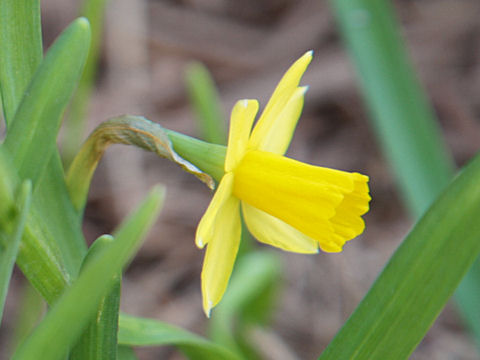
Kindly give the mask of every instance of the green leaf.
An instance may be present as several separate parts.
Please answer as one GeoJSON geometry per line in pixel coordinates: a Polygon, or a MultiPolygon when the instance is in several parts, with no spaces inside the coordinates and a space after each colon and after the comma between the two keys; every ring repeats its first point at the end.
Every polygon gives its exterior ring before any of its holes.
{"type": "MultiPolygon", "coordinates": [[[[71,352],[69,360],[117,360],[117,343],[118,321],[120,300],[121,278],[120,273],[113,276],[111,287],[100,301],[96,312],[77,343],[71,352]]],[[[82,267],[83,268],[101,251],[109,248],[114,240],[111,236],[106,235],[97,239],[90,248],[84,260],[82,267]]]]}
{"type": "Polygon", "coordinates": [[[453,173],[453,166],[440,134],[431,106],[426,99],[407,56],[394,19],[390,2],[382,0],[332,0],[330,1],[351,54],[365,98],[371,113],[374,127],[378,134],[378,138],[395,172],[396,177],[411,212],[418,216],[424,212],[440,192],[448,183],[453,173]]]}
{"type": "Polygon", "coordinates": [[[271,252],[263,252],[259,251],[243,255],[236,265],[234,272],[227,291],[222,301],[214,310],[211,318],[210,329],[210,336],[216,342],[239,353],[250,359],[259,358],[253,347],[248,344],[248,331],[252,324],[255,326],[268,320],[272,310],[273,298],[279,284],[279,274],[281,266],[277,257],[271,252]]]}
{"type": "Polygon", "coordinates": [[[60,252],[58,261],[64,265],[69,277],[74,277],[80,265],[81,259],[86,250],[78,218],[72,207],[64,182],[64,174],[59,161],[56,149],[56,138],[63,112],[73,92],[81,72],[88,50],[90,33],[88,22],[84,19],[78,19],[63,32],[52,46],[35,74],[15,115],[14,123],[8,130],[4,145],[10,153],[20,179],[28,178],[32,180],[34,188],[38,182],[40,190],[35,192],[34,205],[38,214],[50,214],[44,221],[40,215],[38,223],[43,230],[38,230],[50,234],[60,252]]]}
{"type": "Polygon", "coordinates": [[[44,171],[34,195],[34,204],[35,213],[40,215],[44,233],[49,235],[50,241],[60,252],[59,256],[69,278],[75,278],[77,274],[86,251],[86,244],[81,227],[81,219],[77,212],[74,208],[66,186],[64,172],[58,152],[54,151],[46,170],[44,171]],[[46,218],[43,214],[50,214],[46,218]]]}
{"type": "Polygon", "coordinates": [[[193,63],[188,65],[185,74],[185,79],[191,103],[196,114],[197,122],[201,135],[202,139],[210,143],[226,145],[227,134],[225,127],[225,121],[221,111],[218,98],[218,93],[213,80],[207,68],[202,63],[193,63]]]}
{"type": "Polygon", "coordinates": [[[22,0],[2,0],[0,3],[0,47],[1,51],[0,62],[0,85],[3,107],[4,117],[8,126],[10,126],[19,103],[34,73],[41,61],[43,55],[42,46],[41,26],[40,15],[40,1],[22,0]]]}
{"type": "Polygon", "coordinates": [[[3,150],[2,146],[0,146],[0,224],[5,226],[11,219],[12,221],[11,211],[14,205],[14,198],[13,194],[17,184],[14,178],[12,178],[11,169],[9,165],[8,158],[3,150]]]}
{"type": "Polygon", "coordinates": [[[447,188],[416,225],[392,257],[379,277],[355,311],[321,356],[320,360],[333,359],[407,359],[426,333],[480,252],[480,225],[478,221],[480,214],[480,156],[477,156],[447,188]]]}
{"type": "Polygon", "coordinates": [[[240,358],[222,346],[209,341],[197,335],[174,326],[151,319],[139,318],[121,313],[119,325],[119,343],[123,345],[138,346],[154,346],[173,345],[180,348],[189,358],[197,360],[206,359],[204,360],[215,359],[240,359],[240,358]]]}
{"type": "Polygon", "coordinates": [[[56,148],[56,139],[63,112],[74,90],[79,78],[88,52],[90,37],[90,31],[88,22],[84,17],[75,21],[62,33],[49,50],[27,89],[15,114],[14,121],[7,133],[4,144],[12,156],[14,166],[18,169],[20,179],[30,179],[34,187],[48,163],[50,157],[56,148]]]}
{"type": "Polygon", "coordinates": [[[15,223],[10,226],[0,226],[0,243],[1,247],[0,254],[0,324],[2,318],[4,305],[13,268],[18,251],[19,246],[23,233],[27,215],[29,211],[31,199],[31,184],[27,179],[22,186],[17,201],[17,213],[13,222],[15,223]]]}
{"type": "MultiPolygon", "coordinates": [[[[432,201],[448,183],[453,174],[453,165],[439,132],[432,110],[415,76],[414,71],[409,62],[389,2],[380,0],[331,0],[343,34],[346,40],[372,115],[373,124],[386,155],[397,176],[398,183],[410,212],[416,217],[423,213],[432,201]]],[[[480,348],[480,308],[472,299],[478,298],[478,284],[480,284],[480,259],[475,265],[462,282],[455,295],[462,316],[473,332],[478,347],[480,348]]]]}
{"type": "Polygon", "coordinates": [[[96,255],[86,266],[78,278],[54,305],[51,310],[33,333],[17,350],[13,359],[38,359],[38,354],[42,354],[42,358],[51,360],[62,359],[73,344],[78,338],[81,332],[91,319],[97,308],[100,300],[105,294],[106,289],[112,284],[112,277],[121,271],[139,247],[141,241],[157,216],[163,201],[164,191],[162,187],[156,187],[139,207],[120,227],[114,236],[115,240],[112,245],[99,251],[96,255]],[[52,347],[52,338],[55,342],[52,347]]]}
{"type": "MultiPolygon", "coordinates": [[[[21,241],[17,258],[17,263],[29,280],[46,299],[49,303],[53,303],[63,289],[67,282],[68,276],[63,270],[62,264],[59,259],[59,252],[55,245],[43,227],[44,223],[42,219],[41,213],[35,211],[35,207],[32,203],[32,209],[28,214],[22,241],[21,241]]],[[[0,145],[0,220],[7,222],[11,220],[9,216],[8,208],[7,204],[13,202],[14,189],[18,187],[19,181],[6,153],[5,155],[4,147],[0,145]]]]}

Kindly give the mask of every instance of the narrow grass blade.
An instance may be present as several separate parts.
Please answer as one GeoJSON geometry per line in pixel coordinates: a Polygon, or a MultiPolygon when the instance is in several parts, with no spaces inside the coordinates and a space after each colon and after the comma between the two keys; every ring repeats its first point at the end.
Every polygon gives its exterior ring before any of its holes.
{"type": "Polygon", "coordinates": [[[107,0],[84,0],[81,7],[80,15],[85,17],[90,22],[92,34],[90,48],[83,73],[79,81],[78,87],[73,98],[68,110],[68,114],[65,124],[65,132],[64,139],[62,143],[62,155],[68,165],[72,161],[81,144],[84,137],[86,120],[90,97],[94,87],[95,75],[96,77],[101,42],[104,18],[107,0]]]}
{"type": "Polygon", "coordinates": [[[14,122],[8,130],[4,145],[9,150],[20,179],[31,178],[34,187],[40,182],[41,190],[35,192],[34,207],[40,209],[37,214],[49,214],[42,227],[47,228],[61,252],[60,261],[65,265],[68,275],[73,277],[78,270],[85,248],[78,218],[72,208],[64,182],[64,174],[59,161],[50,155],[56,156],[56,138],[62,115],[79,77],[88,51],[89,41],[89,25],[85,19],[78,19],[67,28],[52,46],[34,76],[16,113],[14,122]],[[45,179],[40,179],[46,167],[49,171],[45,171],[45,179]]]}
{"type": "Polygon", "coordinates": [[[406,359],[422,339],[480,252],[480,225],[478,221],[480,214],[480,156],[477,156],[460,174],[435,202],[413,229],[393,256],[366,296],[320,358],[321,360],[332,359],[406,359]]]}
{"type": "Polygon", "coordinates": [[[280,266],[279,259],[270,252],[256,252],[248,254],[244,254],[237,264],[228,289],[222,301],[213,312],[210,325],[210,336],[215,342],[244,355],[247,358],[252,359],[259,358],[253,347],[248,345],[248,341],[245,337],[248,333],[248,327],[252,324],[256,325],[266,322],[271,314],[273,299],[278,286],[280,266]]]}
{"type": "Polygon", "coordinates": [[[23,233],[27,215],[30,209],[31,195],[31,183],[27,180],[22,185],[20,192],[17,198],[17,212],[13,224],[7,224],[12,226],[0,226],[0,239],[2,248],[0,252],[0,324],[2,318],[4,305],[13,268],[18,251],[19,246],[23,233]]]}
{"type": "Polygon", "coordinates": [[[12,209],[14,205],[14,192],[16,188],[16,179],[13,178],[7,156],[3,150],[3,149],[0,145],[0,225],[6,226],[9,221],[13,220],[12,209]]]}
{"type": "MultiPolygon", "coordinates": [[[[431,109],[408,61],[389,2],[380,0],[330,0],[346,40],[372,115],[372,120],[386,155],[397,176],[398,183],[410,212],[416,217],[423,213],[442,188],[446,186],[453,173],[453,166],[441,138],[431,109]]],[[[474,334],[478,348],[480,346],[480,307],[470,299],[478,297],[478,285],[480,281],[480,263],[478,261],[462,282],[455,295],[461,314],[474,334]]]]}
{"type": "Polygon", "coordinates": [[[205,141],[216,144],[226,145],[227,136],[224,117],[222,114],[218,98],[218,93],[211,75],[206,67],[200,63],[192,63],[187,68],[185,74],[185,80],[190,98],[197,120],[198,127],[200,131],[201,137],[205,141]]]}
{"type": "Polygon", "coordinates": [[[211,359],[226,360],[237,360],[241,358],[222,346],[214,343],[197,335],[177,327],[151,319],[139,318],[121,313],[119,325],[119,343],[123,345],[138,346],[156,346],[173,345],[181,349],[189,358],[197,360],[207,360],[211,359]]]}
{"type": "Polygon", "coordinates": [[[382,0],[330,0],[349,49],[368,105],[372,115],[373,124],[378,134],[384,150],[393,167],[399,184],[411,212],[418,216],[426,209],[439,193],[448,183],[453,173],[453,165],[441,138],[431,107],[428,103],[409,62],[393,16],[390,2],[382,0]]]}
{"type": "MultiPolygon", "coordinates": [[[[34,204],[32,202],[32,209],[28,214],[23,236],[17,257],[17,263],[30,281],[45,298],[48,302],[52,303],[64,288],[68,280],[62,265],[59,259],[59,252],[54,243],[49,237],[42,227],[42,217],[35,210],[34,204]]],[[[10,162],[7,154],[5,154],[4,147],[0,145],[0,220],[4,222],[12,222],[11,214],[8,210],[8,204],[13,203],[14,195],[19,183],[18,178],[10,162]]]]}
{"type": "Polygon", "coordinates": [[[163,201],[164,193],[163,188],[157,186],[140,206],[120,227],[114,236],[115,240],[112,245],[97,254],[86,266],[78,278],[56,303],[46,317],[32,334],[17,350],[13,359],[38,359],[38,354],[42,354],[43,358],[51,360],[62,359],[81,333],[95,312],[101,299],[105,294],[105,289],[111,285],[113,276],[120,272],[136,251],[146,233],[157,216],[163,201]],[[55,339],[54,345],[51,340],[55,339]]]}
{"type": "Polygon", "coordinates": [[[18,170],[18,174],[21,179],[30,179],[34,187],[48,163],[50,157],[56,148],[56,139],[62,115],[79,79],[89,49],[90,33],[88,21],[83,17],[73,22],[59,37],[49,50],[33,78],[15,114],[14,122],[7,132],[4,144],[12,156],[14,165],[18,170]]]}
{"type": "MultiPolygon", "coordinates": [[[[68,194],[63,183],[63,193],[62,189],[62,179],[54,176],[50,173],[51,181],[45,184],[48,191],[43,192],[37,191],[33,199],[32,208],[28,215],[24,233],[17,259],[17,263],[31,283],[44,297],[49,304],[53,303],[73,277],[73,266],[65,267],[65,260],[73,259],[74,250],[80,257],[82,253],[77,245],[81,243],[85,246],[78,221],[72,216],[72,204],[67,201],[62,202],[62,193],[68,200],[68,194]],[[69,248],[70,257],[62,256],[68,252],[64,248],[69,248]],[[58,244],[64,245],[63,254],[58,244]]],[[[7,204],[7,199],[13,199],[13,194],[19,183],[19,180],[7,154],[5,154],[4,147],[0,146],[0,209],[0,218],[6,220],[6,216],[2,214],[3,205],[7,204]]],[[[80,266],[71,261],[71,265],[80,266]]]]}
{"type": "MultiPolygon", "coordinates": [[[[118,323],[120,299],[121,275],[117,274],[112,277],[112,284],[109,289],[100,301],[97,310],[70,354],[69,360],[117,360],[117,341],[118,323]]],[[[114,240],[111,236],[106,235],[97,239],[90,248],[85,258],[82,268],[84,268],[99,252],[109,248],[114,240]]]]}
{"type": "Polygon", "coordinates": [[[41,178],[35,193],[33,206],[36,214],[49,214],[48,217],[43,216],[42,223],[45,232],[49,234],[56,247],[58,247],[61,253],[61,259],[70,278],[75,278],[77,274],[86,251],[86,243],[81,228],[81,218],[74,208],[66,185],[64,172],[58,152],[55,150],[41,178]]]}
{"type": "Polygon", "coordinates": [[[11,125],[16,110],[27,87],[43,56],[42,47],[40,12],[40,1],[22,0],[2,0],[0,3],[0,47],[1,51],[0,62],[0,85],[3,107],[3,111],[7,126],[11,125]]]}

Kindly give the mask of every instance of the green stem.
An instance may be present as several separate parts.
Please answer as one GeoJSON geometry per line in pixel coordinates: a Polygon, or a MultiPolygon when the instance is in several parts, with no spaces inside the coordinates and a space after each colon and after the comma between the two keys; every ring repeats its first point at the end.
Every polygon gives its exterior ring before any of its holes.
{"type": "Polygon", "coordinates": [[[220,172],[223,176],[223,161],[226,147],[211,144],[177,133],[164,129],[159,125],[141,117],[128,115],[110,119],[103,123],[95,129],[85,142],[69,168],[66,181],[73,204],[79,212],[83,211],[87,196],[92,176],[103,154],[110,145],[115,144],[133,145],[161,156],[177,163],[185,170],[193,174],[213,189],[214,183],[210,171],[215,174],[216,179],[220,179],[220,172]]]}

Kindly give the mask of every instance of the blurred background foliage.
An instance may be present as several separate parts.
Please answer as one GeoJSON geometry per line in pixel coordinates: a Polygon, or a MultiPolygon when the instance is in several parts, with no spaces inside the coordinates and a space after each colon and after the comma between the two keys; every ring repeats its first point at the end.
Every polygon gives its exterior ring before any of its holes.
{"type": "MultiPolygon", "coordinates": [[[[171,129],[195,136],[202,136],[195,119],[199,107],[185,79],[186,70],[202,71],[191,66],[192,61],[202,62],[211,73],[218,88],[219,113],[209,114],[227,120],[232,104],[239,98],[258,98],[263,106],[278,80],[290,63],[310,48],[315,50],[314,60],[302,83],[310,85],[303,114],[288,155],[314,164],[365,173],[370,176],[373,199],[365,233],[358,239],[348,244],[342,254],[310,256],[274,252],[281,260],[283,285],[275,290],[275,307],[270,314],[272,327],[255,327],[248,342],[273,359],[305,359],[317,357],[362,298],[383,266],[414,222],[400,200],[391,170],[381,153],[367,119],[368,115],[336,23],[327,2],[312,0],[249,0],[240,2],[231,0],[187,0],[181,1],[109,0],[106,8],[103,41],[99,49],[100,66],[93,84],[93,97],[88,112],[87,132],[109,117],[125,113],[143,115],[171,129]]],[[[135,315],[155,318],[206,335],[208,324],[201,311],[200,274],[203,252],[197,250],[193,243],[195,228],[211,197],[209,190],[195,178],[168,162],[136,149],[118,146],[115,150],[107,152],[94,178],[86,211],[84,231],[89,242],[114,228],[155,183],[162,182],[167,186],[166,202],[159,221],[125,275],[122,290],[122,310],[135,315]]],[[[409,54],[432,103],[456,166],[462,166],[474,154],[480,141],[480,130],[476,118],[480,109],[480,65],[477,55],[480,49],[479,4],[476,0],[410,0],[394,2],[409,54]]],[[[411,359],[477,359],[474,346],[464,330],[460,318],[448,305],[413,355],[411,359]]],[[[42,0],[42,18],[45,49],[79,12],[77,0],[42,0]]],[[[12,337],[23,280],[16,270],[7,299],[4,323],[0,331],[0,348],[4,348],[12,337]]],[[[137,350],[140,359],[178,359],[182,356],[172,347],[137,350]]],[[[221,134],[213,134],[215,141],[221,142],[221,134]]],[[[223,327],[220,315],[216,329],[223,327]]],[[[227,305],[239,306],[226,298],[227,305]]]]}

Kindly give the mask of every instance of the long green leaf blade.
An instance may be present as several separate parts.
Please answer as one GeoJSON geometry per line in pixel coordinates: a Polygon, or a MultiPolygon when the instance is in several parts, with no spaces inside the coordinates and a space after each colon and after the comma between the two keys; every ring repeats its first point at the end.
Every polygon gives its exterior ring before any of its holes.
{"type": "MultiPolygon", "coordinates": [[[[431,108],[425,97],[408,60],[389,1],[375,0],[331,0],[343,34],[346,40],[372,115],[373,125],[376,130],[385,153],[396,174],[399,187],[403,194],[410,212],[417,218],[425,210],[453,175],[453,167],[437,128],[431,108]]],[[[473,332],[478,346],[480,346],[480,309],[472,299],[478,297],[478,285],[480,281],[480,262],[477,261],[456,291],[455,298],[463,317],[473,332]]]]}
{"type": "Polygon", "coordinates": [[[406,359],[426,333],[471,265],[480,253],[480,225],[478,221],[480,214],[480,156],[477,156],[461,173],[439,198],[416,225],[393,256],[380,276],[347,322],[327,348],[320,358],[324,360],[329,359],[406,359]]]}
{"type": "Polygon", "coordinates": [[[138,346],[152,346],[173,345],[178,347],[193,359],[199,360],[220,359],[218,360],[239,359],[235,354],[231,353],[228,349],[207,340],[197,335],[174,326],[151,319],[139,318],[121,313],[119,325],[119,343],[123,345],[138,346]]]}
{"type": "Polygon", "coordinates": [[[0,3],[0,47],[1,51],[0,62],[0,85],[4,116],[8,126],[12,123],[14,115],[24,93],[33,75],[41,61],[43,55],[42,48],[41,26],[40,17],[40,1],[22,0],[2,0],[0,3]]]}
{"type": "Polygon", "coordinates": [[[74,278],[77,274],[86,251],[86,245],[81,228],[81,218],[73,206],[65,181],[64,173],[59,153],[55,150],[45,170],[36,190],[33,203],[36,214],[50,214],[46,219],[43,215],[42,223],[45,234],[49,234],[52,245],[60,249],[61,255],[61,260],[69,277],[74,278]]]}
{"type": "Polygon", "coordinates": [[[82,330],[89,321],[97,308],[100,300],[111,283],[113,276],[122,270],[128,260],[132,257],[160,210],[164,195],[164,189],[157,186],[134,213],[120,227],[116,233],[115,240],[110,247],[99,252],[84,269],[74,284],[63,294],[34,332],[15,353],[14,359],[38,359],[38,354],[42,354],[43,358],[51,360],[61,359],[77,339],[82,330]],[[52,346],[52,339],[55,339],[55,346],[52,346]]]}
{"type": "MultiPolygon", "coordinates": [[[[68,281],[68,276],[65,272],[59,258],[60,254],[49,234],[44,229],[44,219],[35,208],[34,203],[32,203],[32,209],[28,214],[22,241],[21,241],[17,258],[17,263],[32,284],[45,298],[51,304],[59,295],[63,290],[68,281]]],[[[14,190],[18,187],[20,183],[14,169],[11,164],[3,146],[0,146],[0,201],[0,218],[5,221],[9,221],[8,213],[4,213],[8,207],[4,208],[8,203],[12,203],[14,198],[14,190]]]]}
{"type": "MultiPolygon", "coordinates": [[[[115,274],[109,289],[101,299],[96,312],[71,352],[69,360],[117,360],[117,340],[119,309],[120,302],[121,274],[115,274]]],[[[114,240],[112,236],[104,235],[96,240],[90,248],[84,260],[82,269],[101,251],[109,248],[114,240]]]]}
{"type": "Polygon", "coordinates": [[[31,197],[31,183],[27,180],[21,187],[17,202],[18,202],[16,211],[17,213],[13,220],[13,224],[9,223],[5,223],[5,219],[1,219],[0,230],[0,240],[1,244],[0,257],[0,324],[3,314],[3,310],[13,268],[23,233],[27,215],[30,207],[31,197]]]}
{"type": "Polygon", "coordinates": [[[37,181],[46,167],[51,156],[56,147],[56,139],[63,112],[74,90],[81,73],[88,52],[90,37],[90,29],[87,19],[81,18],[73,22],[59,37],[49,50],[31,82],[15,114],[14,122],[7,133],[4,144],[12,156],[14,164],[21,179],[30,179],[34,187],[37,181]]]}
{"type": "Polygon", "coordinates": [[[199,129],[201,134],[201,138],[206,141],[215,144],[226,145],[227,133],[226,133],[224,117],[221,112],[218,93],[211,75],[206,67],[200,63],[192,63],[187,68],[185,74],[185,79],[191,103],[195,112],[199,129]]]}
{"type": "Polygon", "coordinates": [[[448,183],[453,173],[453,165],[441,138],[431,107],[428,103],[409,62],[393,16],[390,2],[382,0],[330,0],[354,62],[363,92],[371,113],[374,127],[379,135],[379,139],[388,158],[393,165],[401,189],[411,212],[418,216],[425,210],[448,183]]]}
{"type": "Polygon", "coordinates": [[[38,222],[43,232],[49,233],[60,253],[59,260],[65,266],[68,276],[75,277],[85,250],[85,246],[78,218],[72,207],[64,181],[64,174],[56,150],[56,137],[64,109],[73,92],[81,72],[88,50],[90,33],[88,22],[84,19],[78,19],[67,28],[52,46],[34,76],[16,113],[14,122],[8,131],[4,145],[8,150],[17,169],[20,179],[28,178],[32,180],[34,188],[40,181],[40,191],[35,191],[34,204],[37,214],[50,214],[47,218],[38,222]],[[43,170],[48,167],[48,171],[43,170]]]}

